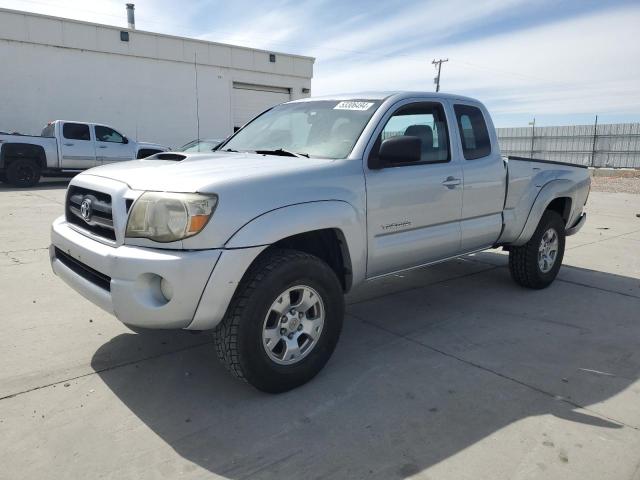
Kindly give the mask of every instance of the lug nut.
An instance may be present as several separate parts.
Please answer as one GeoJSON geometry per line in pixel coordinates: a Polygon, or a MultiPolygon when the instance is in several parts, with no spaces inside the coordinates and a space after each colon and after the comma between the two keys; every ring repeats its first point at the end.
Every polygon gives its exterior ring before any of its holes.
{"type": "Polygon", "coordinates": [[[301,331],[303,328],[302,324],[299,324],[297,328],[298,331],[301,331]]]}
{"type": "Polygon", "coordinates": [[[282,328],[280,330],[280,334],[283,335],[287,334],[286,333],[286,329],[282,328]]]}
{"type": "Polygon", "coordinates": [[[290,333],[288,336],[289,339],[292,339],[293,337],[293,333],[290,333]]]}
{"type": "Polygon", "coordinates": [[[282,316],[281,318],[281,322],[284,323],[288,322],[287,321],[287,317],[286,316],[282,316]]]}
{"type": "Polygon", "coordinates": [[[295,315],[296,314],[296,310],[295,309],[291,309],[290,311],[291,315],[295,315]]]}
{"type": "Polygon", "coordinates": [[[299,312],[298,316],[300,317],[298,318],[303,318],[303,313],[301,312],[299,312]]]}

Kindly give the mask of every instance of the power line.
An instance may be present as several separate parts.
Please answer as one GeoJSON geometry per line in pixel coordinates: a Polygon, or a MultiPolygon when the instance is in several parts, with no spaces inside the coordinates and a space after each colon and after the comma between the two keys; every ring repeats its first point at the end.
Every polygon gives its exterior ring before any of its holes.
{"type": "Polygon", "coordinates": [[[436,92],[439,92],[440,88],[440,83],[441,69],[442,63],[449,62],[448,58],[446,59],[441,59],[437,60],[433,59],[432,64],[437,65],[437,77],[434,79],[436,84],[436,92]]]}

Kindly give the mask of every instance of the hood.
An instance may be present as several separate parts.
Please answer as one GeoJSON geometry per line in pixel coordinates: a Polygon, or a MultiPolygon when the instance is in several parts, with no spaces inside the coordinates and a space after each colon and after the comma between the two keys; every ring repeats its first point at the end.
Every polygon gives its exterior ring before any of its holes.
{"type": "Polygon", "coordinates": [[[221,153],[212,153],[176,154],[181,156],[185,156],[185,160],[173,160],[147,159],[108,164],[90,169],[81,175],[93,175],[112,179],[126,183],[131,189],[142,190],[184,192],[214,192],[219,185],[233,183],[262,177],[279,176],[293,172],[300,173],[301,170],[312,170],[328,164],[333,160],[319,159],[311,159],[303,157],[291,157],[245,153],[221,153]]]}

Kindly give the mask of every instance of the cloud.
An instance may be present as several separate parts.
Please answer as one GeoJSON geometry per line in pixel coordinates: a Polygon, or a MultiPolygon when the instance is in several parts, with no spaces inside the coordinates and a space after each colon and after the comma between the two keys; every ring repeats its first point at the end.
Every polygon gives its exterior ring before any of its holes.
{"type": "Polygon", "coordinates": [[[387,90],[409,89],[414,90],[432,90],[434,72],[430,59],[447,55],[451,61],[444,65],[442,79],[443,90],[480,97],[496,113],[553,113],[640,112],[640,63],[632,59],[640,58],[640,42],[633,41],[632,34],[640,23],[640,6],[631,6],[577,17],[466,42],[445,44],[432,49],[424,48],[414,52],[409,56],[395,56],[380,58],[361,57],[350,63],[349,68],[318,59],[313,87],[314,94],[326,94],[340,91],[387,90]]]}
{"type": "MultiPolygon", "coordinates": [[[[122,0],[50,0],[46,1],[34,0],[0,0],[0,8],[31,11],[36,13],[102,24],[113,25],[125,27],[127,25],[126,2],[122,0]]],[[[203,1],[176,2],[171,0],[130,0],[135,3],[136,15],[136,27],[141,30],[155,31],[169,34],[182,35],[188,34],[192,27],[187,19],[196,12],[202,5],[203,1]]]]}
{"type": "Polygon", "coordinates": [[[225,12],[225,20],[210,23],[197,37],[201,39],[235,45],[300,53],[309,54],[304,47],[313,31],[310,27],[316,23],[315,17],[318,12],[325,11],[331,8],[331,0],[308,0],[304,2],[281,0],[249,5],[245,1],[225,12]],[[246,15],[246,10],[251,10],[253,15],[246,15]]]}
{"type": "MultiPolygon", "coordinates": [[[[451,60],[443,66],[442,82],[443,90],[481,98],[496,116],[556,114],[639,114],[640,108],[640,43],[633,37],[640,24],[640,4],[616,0],[617,6],[578,1],[557,4],[550,0],[541,0],[534,5],[524,0],[449,0],[445,2],[430,0],[388,0],[384,2],[342,2],[338,0],[276,0],[223,2],[219,0],[135,0],[137,27],[141,29],[194,37],[214,41],[316,56],[312,89],[313,95],[369,90],[432,90],[435,72],[430,60],[447,56],[451,60]]],[[[0,6],[109,24],[126,25],[124,0],[0,0],[0,6]]]]}
{"type": "Polygon", "coordinates": [[[347,33],[332,37],[311,48],[310,54],[326,61],[351,55],[355,52],[368,51],[373,55],[400,50],[409,47],[430,42],[440,43],[444,40],[483,20],[493,20],[509,14],[514,6],[525,3],[524,0],[490,0],[470,2],[466,0],[450,0],[445,2],[436,1],[428,2],[421,2],[401,8],[394,8],[392,13],[375,15],[346,28],[347,33]]]}

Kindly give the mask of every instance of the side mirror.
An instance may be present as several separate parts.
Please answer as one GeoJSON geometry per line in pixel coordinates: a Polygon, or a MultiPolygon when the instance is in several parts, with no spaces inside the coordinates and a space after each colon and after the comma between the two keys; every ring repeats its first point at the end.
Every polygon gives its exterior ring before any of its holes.
{"type": "Polygon", "coordinates": [[[386,166],[397,164],[413,163],[421,161],[421,155],[422,143],[420,138],[412,136],[397,136],[386,139],[382,142],[377,156],[371,155],[368,162],[369,169],[380,169],[386,166]]]}
{"type": "Polygon", "coordinates": [[[128,144],[129,143],[129,139],[125,136],[124,138],[123,136],[123,142],[124,144],[128,144]]]}

